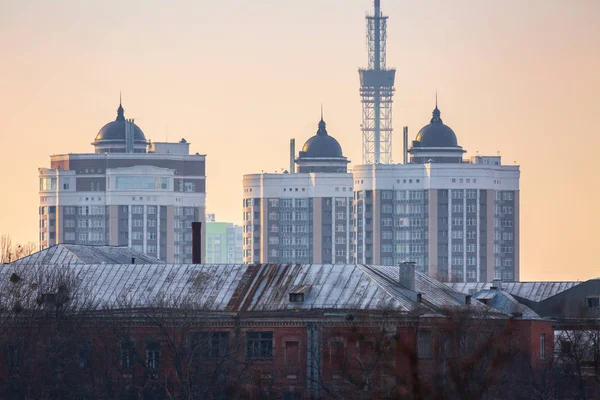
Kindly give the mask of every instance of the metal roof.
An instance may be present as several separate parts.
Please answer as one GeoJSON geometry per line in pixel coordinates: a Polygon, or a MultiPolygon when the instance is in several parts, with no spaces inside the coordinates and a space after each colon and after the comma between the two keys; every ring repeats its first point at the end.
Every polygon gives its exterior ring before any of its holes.
{"type": "MultiPolygon", "coordinates": [[[[584,282],[502,282],[502,290],[514,296],[522,298],[531,301],[540,302],[578,285],[584,282]]],[[[472,294],[491,287],[493,284],[489,283],[446,283],[447,286],[456,291],[466,294],[472,294]]]]}
{"type": "MultiPolygon", "coordinates": [[[[0,266],[0,292],[6,293],[11,284],[9,277],[15,271],[21,278],[20,284],[36,287],[36,291],[44,293],[50,285],[44,282],[48,276],[58,276],[76,283],[72,297],[74,304],[86,304],[96,309],[119,308],[139,308],[187,304],[207,311],[220,312],[258,312],[317,309],[352,310],[381,310],[412,311],[418,308],[422,314],[437,314],[442,308],[464,306],[461,294],[452,292],[449,288],[421,273],[415,273],[415,288],[421,295],[422,303],[417,302],[417,293],[404,287],[398,282],[397,269],[386,267],[358,265],[322,265],[314,264],[296,265],[274,264],[242,265],[122,264],[62,264],[58,265],[36,264],[6,264],[0,266]],[[289,302],[289,293],[301,286],[310,286],[310,290],[305,292],[303,303],[289,302]]],[[[483,304],[475,307],[486,308],[483,304]]]]}
{"type": "Polygon", "coordinates": [[[67,244],[58,244],[12,262],[12,265],[16,266],[38,264],[59,264],[63,265],[68,264],[130,264],[135,257],[136,263],[149,264],[155,264],[164,263],[162,260],[136,251],[126,246],[98,246],[67,244]]]}
{"type": "Polygon", "coordinates": [[[473,298],[479,300],[486,300],[485,304],[505,314],[514,314],[518,313],[522,314],[522,318],[533,319],[538,319],[541,317],[528,307],[520,303],[510,294],[501,290],[495,289],[484,289],[474,294],[473,293],[473,298]]]}

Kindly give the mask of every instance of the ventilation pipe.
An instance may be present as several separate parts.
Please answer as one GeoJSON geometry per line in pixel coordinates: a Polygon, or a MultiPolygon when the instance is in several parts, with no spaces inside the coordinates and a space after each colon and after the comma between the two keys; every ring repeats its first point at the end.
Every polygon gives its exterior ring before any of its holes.
{"type": "Polygon", "coordinates": [[[201,264],[202,262],[201,254],[202,248],[202,222],[192,222],[192,264],[201,264]]]}
{"type": "Polygon", "coordinates": [[[290,166],[289,173],[291,174],[295,173],[295,139],[291,138],[293,139],[290,139],[290,158],[289,163],[290,161],[290,166]]]}
{"type": "Polygon", "coordinates": [[[406,164],[408,163],[408,127],[404,125],[403,130],[403,163],[406,164]]]}

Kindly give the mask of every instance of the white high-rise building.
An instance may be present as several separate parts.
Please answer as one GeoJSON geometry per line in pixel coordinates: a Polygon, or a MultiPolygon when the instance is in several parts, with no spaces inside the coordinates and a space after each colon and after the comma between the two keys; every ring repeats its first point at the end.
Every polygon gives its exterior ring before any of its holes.
{"type": "Polygon", "coordinates": [[[169,262],[182,263],[191,263],[192,247],[191,223],[196,221],[203,222],[205,217],[205,155],[189,154],[189,144],[183,139],[178,143],[150,142],[133,120],[125,120],[123,107],[119,105],[117,118],[103,127],[98,133],[93,143],[95,153],[51,155],[51,168],[40,168],[39,242],[42,249],[58,243],[128,246],[136,250],[169,262]]]}
{"type": "Polygon", "coordinates": [[[354,263],[394,265],[407,261],[414,261],[418,269],[440,280],[458,282],[484,282],[493,280],[518,281],[520,272],[519,263],[519,167],[515,165],[502,165],[500,156],[479,156],[463,159],[464,149],[458,145],[456,136],[452,129],[443,123],[436,104],[431,122],[420,130],[408,151],[411,162],[404,164],[372,164],[353,167],[355,215],[354,234],[354,263]]]}
{"type": "Polygon", "coordinates": [[[337,140],[327,134],[325,122],[321,119],[317,133],[306,142],[295,161],[298,170],[280,174],[253,174],[245,175],[243,181],[243,213],[244,220],[243,235],[244,263],[347,263],[352,261],[352,176],[347,170],[348,160],[343,155],[341,147],[337,140]]]}

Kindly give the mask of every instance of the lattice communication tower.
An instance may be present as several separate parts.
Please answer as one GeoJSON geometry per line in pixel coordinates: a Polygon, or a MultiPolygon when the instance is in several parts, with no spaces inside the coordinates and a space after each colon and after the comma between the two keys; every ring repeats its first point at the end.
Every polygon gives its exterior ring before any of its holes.
{"type": "Polygon", "coordinates": [[[363,164],[377,164],[382,163],[387,164],[392,162],[392,99],[394,91],[395,69],[386,67],[386,36],[387,16],[383,16],[380,7],[380,0],[374,0],[374,15],[366,15],[367,27],[368,69],[359,69],[360,81],[360,90],[362,106],[362,123],[361,127],[363,138],[363,164]]]}

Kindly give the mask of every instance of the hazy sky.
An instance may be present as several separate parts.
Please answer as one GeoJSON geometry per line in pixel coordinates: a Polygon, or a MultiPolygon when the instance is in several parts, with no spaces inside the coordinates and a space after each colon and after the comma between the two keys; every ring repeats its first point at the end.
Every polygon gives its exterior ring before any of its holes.
{"type": "MultiPolygon", "coordinates": [[[[135,119],[148,138],[157,141],[187,139],[193,151],[207,154],[207,208],[220,220],[241,222],[242,174],[288,168],[288,139],[295,137],[299,146],[316,131],[322,101],[329,133],[339,140],[346,156],[356,164],[361,160],[360,106],[357,68],[367,64],[364,13],[373,6],[371,0],[254,0],[34,1],[0,0],[0,161],[2,188],[0,199],[0,232],[9,233],[18,241],[37,240],[38,167],[49,166],[50,153],[87,152],[99,128],[115,118],[120,90],[126,117],[135,119]]],[[[454,0],[450,1],[382,0],[384,13],[390,16],[388,31],[388,65],[397,67],[394,107],[394,160],[401,161],[401,127],[408,124],[411,137],[429,121],[437,88],[443,121],[453,128],[467,152],[493,155],[500,151],[505,163],[521,165],[521,268],[523,280],[575,280],[600,276],[600,265],[596,251],[600,221],[600,171],[598,153],[600,146],[600,0],[454,0]]]]}

